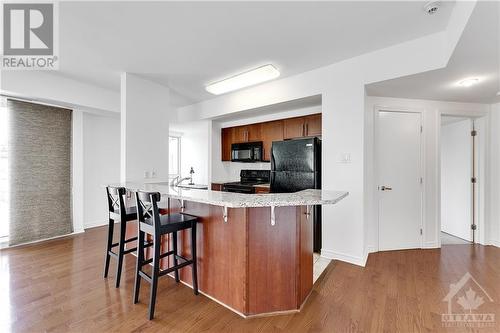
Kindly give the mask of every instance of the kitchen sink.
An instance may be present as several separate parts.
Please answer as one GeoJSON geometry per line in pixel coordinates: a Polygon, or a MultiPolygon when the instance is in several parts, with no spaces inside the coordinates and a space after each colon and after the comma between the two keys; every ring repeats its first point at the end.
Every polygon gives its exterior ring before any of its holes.
{"type": "Polygon", "coordinates": [[[196,184],[191,184],[193,185],[187,184],[180,184],[176,187],[188,189],[201,189],[206,190],[208,189],[208,185],[196,184]]]}

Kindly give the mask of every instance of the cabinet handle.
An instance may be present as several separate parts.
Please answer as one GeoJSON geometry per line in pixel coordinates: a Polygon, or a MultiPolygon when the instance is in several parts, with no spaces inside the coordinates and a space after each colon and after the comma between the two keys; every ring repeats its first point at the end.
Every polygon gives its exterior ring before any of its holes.
{"type": "Polygon", "coordinates": [[[305,124],[303,124],[302,127],[302,136],[305,136],[305,124]]]}
{"type": "Polygon", "coordinates": [[[306,122],[305,127],[306,136],[309,136],[308,127],[308,122],[307,124],[306,122]]]}

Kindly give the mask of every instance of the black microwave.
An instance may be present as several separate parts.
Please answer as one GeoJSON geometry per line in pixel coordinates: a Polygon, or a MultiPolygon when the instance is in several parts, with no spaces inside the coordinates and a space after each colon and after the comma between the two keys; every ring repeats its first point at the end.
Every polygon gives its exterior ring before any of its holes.
{"type": "Polygon", "coordinates": [[[239,143],[231,145],[231,161],[236,162],[258,162],[262,161],[263,142],[250,142],[248,143],[239,143]]]}

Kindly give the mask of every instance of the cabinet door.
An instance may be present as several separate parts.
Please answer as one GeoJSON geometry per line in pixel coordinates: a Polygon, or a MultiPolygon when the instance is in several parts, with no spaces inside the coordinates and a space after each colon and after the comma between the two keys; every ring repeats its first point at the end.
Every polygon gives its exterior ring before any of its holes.
{"type": "Polygon", "coordinates": [[[262,141],[262,136],[261,138],[262,130],[262,124],[260,123],[256,123],[258,124],[254,124],[246,126],[247,128],[247,141],[250,142],[262,141]]]}
{"type": "Polygon", "coordinates": [[[214,191],[222,191],[223,187],[223,184],[217,183],[212,183],[211,186],[211,190],[214,191]]]}
{"type": "Polygon", "coordinates": [[[221,148],[222,146],[221,159],[223,161],[231,161],[231,145],[233,142],[233,132],[234,132],[233,128],[223,128],[221,131],[221,148]]]}
{"type": "Polygon", "coordinates": [[[305,136],[305,125],[304,118],[302,117],[296,117],[298,118],[294,118],[286,119],[284,121],[284,139],[288,139],[301,137],[305,136]]]}
{"type": "Polygon", "coordinates": [[[233,143],[239,143],[248,142],[248,126],[236,126],[238,127],[234,127],[233,138],[233,143]]]}
{"type": "Polygon", "coordinates": [[[270,193],[270,189],[271,188],[267,187],[256,186],[255,189],[255,193],[258,194],[265,194],[270,193]]]}
{"type": "Polygon", "coordinates": [[[306,136],[321,136],[322,132],[322,115],[320,114],[313,114],[315,115],[306,116],[305,119],[306,136]]]}
{"type": "Polygon", "coordinates": [[[283,123],[283,120],[273,121],[262,123],[262,130],[263,152],[263,161],[270,161],[271,155],[271,149],[273,141],[280,141],[284,139],[283,132],[283,123]]]}

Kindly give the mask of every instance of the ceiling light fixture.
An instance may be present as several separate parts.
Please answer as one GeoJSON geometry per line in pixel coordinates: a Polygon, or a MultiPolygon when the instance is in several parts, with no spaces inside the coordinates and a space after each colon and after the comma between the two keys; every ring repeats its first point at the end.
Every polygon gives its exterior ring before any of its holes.
{"type": "Polygon", "coordinates": [[[477,78],[468,78],[463,80],[459,82],[458,81],[458,85],[462,86],[463,87],[469,87],[474,85],[478,83],[479,81],[479,79],[477,78]]]}
{"type": "Polygon", "coordinates": [[[207,91],[213,94],[218,95],[228,92],[240,89],[274,79],[279,77],[280,73],[273,65],[269,64],[242,73],[220,81],[207,85],[206,88],[207,91]]]}

